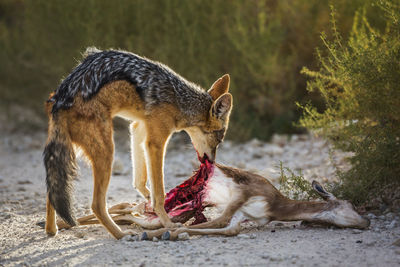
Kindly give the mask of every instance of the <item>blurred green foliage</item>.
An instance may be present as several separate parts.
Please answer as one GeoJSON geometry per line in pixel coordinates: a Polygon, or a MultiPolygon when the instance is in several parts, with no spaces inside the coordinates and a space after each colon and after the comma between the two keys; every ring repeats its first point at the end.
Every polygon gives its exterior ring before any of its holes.
{"type": "Polygon", "coordinates": [[[382,190],[390,185],[392,191],[398,191],[400,183],[400,0],[395,0],[376,1],[378,9],[376,14],[385,22],[385,28],[379,29],[366,18],[366,10],[362,9],[356,13],[353,26],[348,40],[344,41],[336,27],[335,11],[332,15],[332,22],[334,39],[330,41],[322,34],[322,39],[325,45],[323,51],[318,51],[319,68],[316,72],[304,67],[303,72],[312,79],[307,85],[308,90],[320,92],[326,104],[326,110],[321,113],[311,105],[303,106],[304,115],[300,122],[303,126],[316,131],[332,140],[336,147],[354,153],[349,159],[352,166],[349,171],[338,173],[342,181],[336,186],[342,197],[350,199],[356,204],[364,203],[373,196],[382,195],[382,190]]]}
{"type": "Polygon", "coordinates": [[[281,161],[279,166],[280,172],[280,176],[278,181],[279,183],[279,189],[282,194],[291,199],[298,200],[305,200],[316,199],[320,197],[314,190],[311,183],[303,176],[301,171],[296,175],[294,171],[287,167],[284,167],[281,161]]]}
{"type": "Polygon", "coordinates": [[[313,55],[315,47],[320,44],[319,33],[329,29],[329,3],[333,4],[341,15],[339,26],[345,34],[350,31],[355,10],[366,5],[369,9],[371,0],[256,0],[223,1],[219,0],[134,0],[111,1],[107,0],[51,0],[0,0],[0,98],[3,103],[17,103],[41,110],[47,95],[57,87],[61,79],[66,76],[81,58],[81,54],[89,45],[103,49],[118,48],[130,51],[167,64],[188,79],[207,88],[224,73],[229,73],[232,79],[231,90],[234,96],[234,106],[228,138],[239,140],[255,137],[268,140],[272,133],[290,133],[297,130],[292,124],[299,118],[300,112],[295,105],[295,100],[303,103],[310,101],[321,111],[324,107],[318,93],[306,94],[306,77],[300,74],[302,66],[317,67],[317,61],[313,55]]]}

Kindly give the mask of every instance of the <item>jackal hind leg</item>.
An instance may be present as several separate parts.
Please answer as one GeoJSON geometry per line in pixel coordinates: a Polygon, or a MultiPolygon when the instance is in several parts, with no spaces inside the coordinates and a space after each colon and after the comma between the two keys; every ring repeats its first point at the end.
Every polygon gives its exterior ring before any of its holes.
{"type": "Polygon", "coordinates": [[[56,214],[55,210],[51,204],[47,195],[46,202],[46,217],[45,230],[48,236],[55,236],[57,233],[56,214]]]}
{"type": "Polygon", "coordinates": [[[73,142],[80,146],[90,161],[93,169],[94,187],[92,205],[92,210],[100,222],[115,238],[120,239],[125,235],[132,233],[122,231],[118,225],[113,221],[108,212],[106,206],[106,196],[111,174],[113,160],[114,148],[112,128],[112,121],[110,117],[109,120],[87,120],[83,122],[79,121],[75,123],[75,127],[71,130],[73,142]],[[85,129],[84,133],[79,129],[85,129]]]}
{"type": "Polygon", "coordinates": [[[145,199],[150,200],[150,192],[147,186],[146,187],[147,178],[146,159],[145,155],[144,144],[146,137],[146,130],[144,124],[139,122],[132,122],[130,126],[131,138],[131,151],[133,170],[133,185],[145,199]]]}

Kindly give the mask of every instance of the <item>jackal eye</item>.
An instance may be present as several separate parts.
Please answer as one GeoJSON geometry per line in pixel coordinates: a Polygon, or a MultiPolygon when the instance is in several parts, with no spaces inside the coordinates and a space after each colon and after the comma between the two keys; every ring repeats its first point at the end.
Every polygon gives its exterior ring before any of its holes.
{"type": "Polygon", "coordinates": [[[213,132],[208,131],[201,129],[201,132],[206,135],[212,134],[213,132]]]}
{"type": "Polygon", "coordinates": [[[212,133],[214,133],[216,138],[218,142],[222,142],[225,134],[225,128],[220,129],[222,130],[217,130],[212,133]]]}

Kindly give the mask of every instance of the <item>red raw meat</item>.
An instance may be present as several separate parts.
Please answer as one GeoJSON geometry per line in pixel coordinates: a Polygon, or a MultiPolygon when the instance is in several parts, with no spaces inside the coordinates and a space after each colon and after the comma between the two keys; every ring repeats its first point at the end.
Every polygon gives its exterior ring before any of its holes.
{"type": "Polygon", "coordinates": [[[205,192],[205,187],[214,170],[214,166],[206,157],[202,158],[199,157],[201,164],[199,168],[192,177],[185,181],[181,184],[171,190],[166,194],[164,206],[166,211],[170,217],[175,217],[187,212],[195,212],[194,216],[195,220],[192,224],[197,224],[208,221],[207,220],[203,213],[204,208],[202,204],[205,192]]]}

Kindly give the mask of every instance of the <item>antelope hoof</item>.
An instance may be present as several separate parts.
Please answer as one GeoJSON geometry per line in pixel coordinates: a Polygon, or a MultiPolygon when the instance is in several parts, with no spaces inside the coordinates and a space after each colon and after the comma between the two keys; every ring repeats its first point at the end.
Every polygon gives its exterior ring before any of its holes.
{"type": "Polygon", "coordinates": [[[140,238],[141,241],[145,240],[149,240],[147,232],[143,232],[140,238]]]}
{"type": "Polygon", "coordinates": [[[170,240],[171,236],[171,235],[170,231],[167,231],[163,233],[161,237],[162,240],[170,240]]]}

